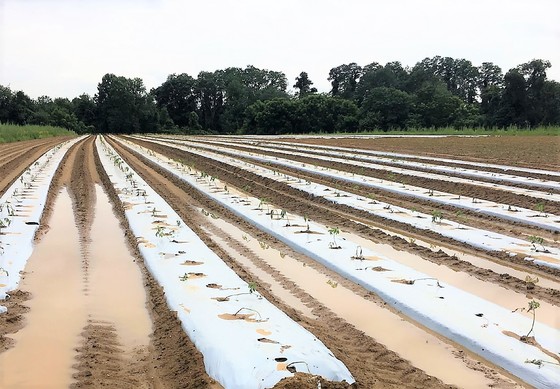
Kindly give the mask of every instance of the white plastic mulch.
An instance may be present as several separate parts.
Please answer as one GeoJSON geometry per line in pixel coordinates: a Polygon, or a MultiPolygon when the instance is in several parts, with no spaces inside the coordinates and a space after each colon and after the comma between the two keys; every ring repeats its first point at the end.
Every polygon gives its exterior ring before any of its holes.
{"type": "Polygon", "coordinates": [[[170,309],[176,310],[184,330],[204,357],[207,373],[227,388],[265,388],[272,387],[283,378],[293,376],[287,367],[300,371],[322,376],[328,380],[354,382],[353,377],[345,366],[326,348],[322,342],[294,321],[255,291],[251,292],[249,284],[241,279],[189,228],[166,202],[125,163],[111,147],[99,139],[96,143],[103,166],[109,175],[126,210],[126,216],[133,232],[138,239],[139,247],[148,269],[164,290],[170,309]],[[236,294],[224,302],[217,299],[236,294]]]}

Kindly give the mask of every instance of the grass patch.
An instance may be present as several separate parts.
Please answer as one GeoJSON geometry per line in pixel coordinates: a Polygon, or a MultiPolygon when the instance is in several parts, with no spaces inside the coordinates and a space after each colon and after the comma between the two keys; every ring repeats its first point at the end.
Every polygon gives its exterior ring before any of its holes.
{"type": "Polygon", "coordinates": [[[316,133],[308,135],[386,135],[474,135],[479,136],[483,135],[490,136],[560,136],[560,126],[545,126],[533,128],[519,128],[514,126],[506,128],[470,128],[466,129],[446,128],[413,128],[405,130],[391,130],[387,131],[377,130],[349,133],[316,133]]]}
{"type": "Polygon", "coordinates": [[[73,132],[60,127],[33,125],[22,126],[9,124],[0,124],[0,143],[6,143],[34,139],[38,139],[57,136],[74,136],[77,135],[73,132]]]}

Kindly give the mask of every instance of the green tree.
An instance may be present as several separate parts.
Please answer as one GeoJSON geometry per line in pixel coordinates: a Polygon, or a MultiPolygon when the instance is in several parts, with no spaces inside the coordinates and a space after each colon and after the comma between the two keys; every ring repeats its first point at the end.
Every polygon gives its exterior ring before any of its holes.
{"type": "Polygon", "coordinates": [[[296,83],[292,86],[297,89],[296,93],[296,97],[302,98],[310,94],[313,94],[317,92],[317,89],[314,87],[312,87],[313,83],[309,78],[307,72],[301,72],[299,76],[296,79],[296,83]]]}
{"type": "Polygon", "coordinates": [[[551,67],[551,62],[539,59],[535,59],[531,61],[520,65],[516,68],[524,78],[526,87],[526,119],[531,126],[535,126],[541,124],[546,114],[542,106],[545,104],[543,92],[547,78],[546,70],[551,67]]]}
{"type": "Polygon", "coordinates": [[[416,93],[416,102],[414,111],[417,114],[418,126],[429,128],[433,128],[444,127],[453,125],[462,106],[464,104],[459,97],[455,96],[448,91],[445,85],[439,80],[434,82],[426,82],[416,93]]]}
{"type": "Polygon", "coordinates": [[[174,124],[180,127],[189,127],[189,120],[191,116],[191,112],[196,112],[197,108],[196,80],[186,73],[178,74],[173,74],[169,75],[164,83],[157,88],[153,89],[151,93],[154,97],[157,105],[160,109],[164,108],[174,124]]]}
{"type": "Polygon", "coordinates": [[[96,104],[93,98],[87,94],[83,94],[72,100],[73,110],[76,117],[78,121],[82,123],[87,128],[88,132],[92,132],[95,130],[94,128],[97,121],[97,109],[96,104]]]}
{"type": "Polygon", "coordinates": [[[157,132],[159,129],[158,125],[157,110],[153,98],[147,94],[143,81],[139,78],[131,79],[117,76],[113,74],[105,74],[98,86],[98,92],[94,97],[97,107],[97,130],[103,133],[128,133],[157,132]]]}
{"type": "Polygon", "coordinates": [[[414,98],[407,93],[394,88],[386,87],[378,87],[371,90],[366,96],[360,108],[360,130],[366,130],[381,129],[386,131],[390,129],[399,129],[406,128],[411,114],[414,108],[414,98]]]}
{"type": "Polygon", "coordinates": [[[347,99],[352,99],[356,90],[358,82],[362,74],[362,68],[355,63],[351,63],[349,64],[344,64],[331,69],[329,75],[328,79],[331,83],[332,88],[330,94],[334,97],[341,97],[347,99]]]}
{"type": "Polygon", "coordinates": [[[529,123],[527,119],[528,103],[526,86],[526,82],[523,76],[518,69],[511,69],[504,77],[504,88],[500,103],[500,107],[496,115],[498,125],[502,127],[513,125],[521,127],[526,127],[529,123]]]}

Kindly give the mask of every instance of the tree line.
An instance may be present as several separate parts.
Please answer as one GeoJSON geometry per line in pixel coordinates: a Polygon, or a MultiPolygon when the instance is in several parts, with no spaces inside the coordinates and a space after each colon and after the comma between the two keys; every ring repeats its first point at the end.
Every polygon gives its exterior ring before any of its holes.
{"type": "Polygon", "coordinates": [[[376,62],[361,66],[355,63],[344,64],[331,69],[327,77],[332,87],[329,93],[318,93],[306,72],[301,72],[293,85],[293,93],[288,92],[288,80],[283,72],[260,69],[250,65],[245,68],[232,67],[212,72],[201,71],[196,78],[184,73],[171,75],[159,86],[148,91],[141,78],[129,78],[108,74],[104,75],[94,96],[83,94],[75,99],[42,97],[33,100],[22,91],[12,91],[9,87],[0,85],[0,123],[52,125],[82,133],[92,132],[109,133],[142,133],[149,132],[235,134],[273,134],[321,132],[326,133],[400,129],[453,127],[458,129],[475,127],[502,128],[513,126],[526,128],[560,124],[560,83],[547,79],[547,70],[552,65],[547,60],[536,59],[513,68],[504,74],[500,66],[487,62],[477,67],[467,60],[436,56],[422,60],[412,67],[404,67],[397,61],[382,65],[376,62]]]}

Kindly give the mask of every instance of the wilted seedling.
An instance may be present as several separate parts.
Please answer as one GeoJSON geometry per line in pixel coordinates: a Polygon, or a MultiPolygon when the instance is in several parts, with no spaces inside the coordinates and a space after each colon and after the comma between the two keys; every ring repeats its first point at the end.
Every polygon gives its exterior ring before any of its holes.
{"type": "Polygon", "coordinates": [[[257,283],[253,281],[252,281],[248,283],[249,293],[251,294],[255,292],[256,292],[257,283]]]}
{"type": "Polygon", "coordinates": [[[550,364],[560,366],[560,363],[553,362],[541,360],[542,359],[535,359],[529,360],[528,358],[525,362],[525,363],[529,363],[537,365],[539,369],[546,363],[546,364],[550,364]]]}
{"type": "Polygon", "coordinates": [[[264,210],[264,206],[266,206],[267,210],[267,216],[270,212],[270,211],[268,199],[264,198],[260,198],[259,200],[260,200],[258,207],[259,210],[264,210]]]}
{"type": "Polygon", "coordinates": [[[332,236],[333,240],[332,242],[329,242],[329,248],[332,249],[340,249],[341,247],[337,244],[336,240],[336,236],[340,233],[340,229],[337,227],[333,227],[328,230],[329,234],[332,236]]]}
{"type": "Polygon", "coordinates": [[[280,218],[283,219],[285,218],[286,220],[286,225],[284,226],[288,227],[291,226],[289,219],[289,217],[287,211],[283,209],[280,213],[280,218]]]}
{"type": "Polygon", "coordinates": [[[360,260],[365,260],[365,257],[363,256],[362,247],[358,245],[356,248],[355,255],[351,257],[351,259],[360,260]]]}
{"type": "Polygon", "coordinates": [[[532,313],[533,318],[531,327],[527,334],[525,336],[521,336],[520,339],[523,342],[529,342],[530,340],[529,336],[533,332],[536,318],[536,310],[540,307],[540,303],[535,300],[532,300],[528,302],[528,307],[526,308],[517,308],[511,312],[514,313],[518,311],[522,312],[526,311],[528,313],[532,313]]]}
{"type": "Polygon", "coordinates": [[[260,245],[261,249],[265,250],[271,247],[265,242],[263,241],[258,241],[259,245],[260,245]]]}
{"type": "Polygon", "coordinates": [[[228,301],[232,297],[244,295],[248,295],[255,294],[257,295],[257,298],[262,299],[262,295],[261,297],[256,291],[257,285],[257,283],[252,281],[247,283],[247,287],[248,285],[248,292],[244,292],[232,294],[224,297],[219,297],[215,298],[216,300],[221,302],[228,301]]]}
{"type": "Polygon", "coordinates": [[[10,217],[16,216],[15,211],[15,210],[11,204],[7,204],[6,207],[7,213],[8,211],[8,216],[12,216],[10,217]]]}
{"type": "Polygon", "coordinates": [[[430,277],[425,277],[427,278],[423,278],[408,280],[410,279],[404,279],[392,280],[392,282],[401,283],[407,285],[413,285],[417,282],[419,281],[430,280],[435,280],[438,287],[441,288],[445,288],[438,282],[440,281],[436,278],[430,277]]]}
{"type": "Polygon", "coordinates": [[[328,280],[327,283],[329,285],[333,288],[336,288],[338,285],[338,283],[334,281],[330,280],[328,280]]]}
{"type": "Polygon", "coordinates": [[[9,276],[9,274],[7,270],[2,267],[0,267],[0,274],[2,274],[2,273],[6,275],[7,276],[9,276]]]}
{"type": "Polygon", "coordinates": [[[7,228],[11,223],[11,219],[7,218],[3,218],[5,219],[0,219],[0,234],[3,228],[7,228]]]}
{"type": "Polygon", "coordinates": [[[306,231],[304,232],[310,232],[310,229],[309,224],[310,220],[305,214],[303,217],[306,224],[306,231]]]}
{"type": "Polygon", "coordinates": [[[537,277],[532,277],[529,275],[528,274],[525,278],[525,279],[527,290],[531,290],[535,288],[535,283],[536,285],[539,281],[539,278],[537,277]]]}

